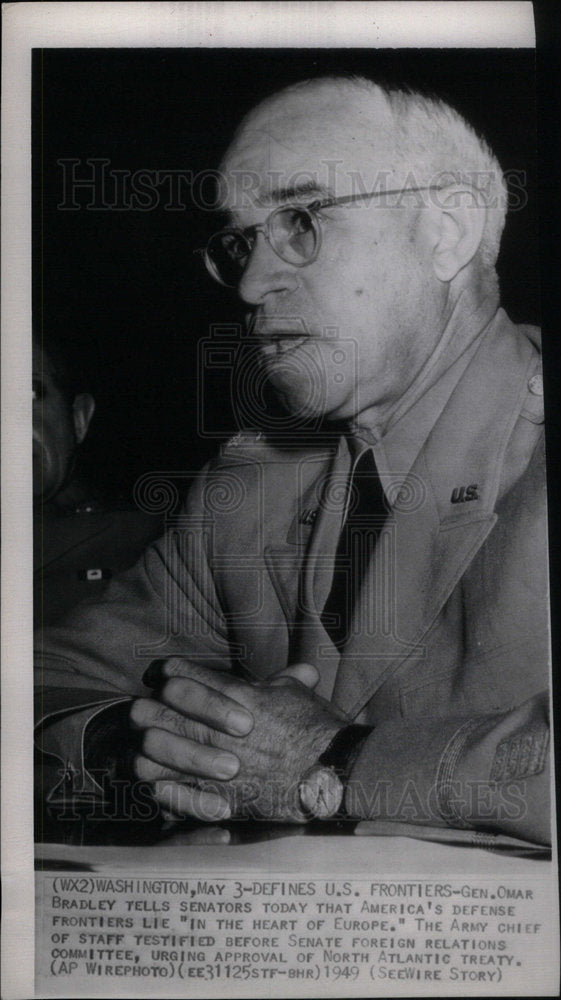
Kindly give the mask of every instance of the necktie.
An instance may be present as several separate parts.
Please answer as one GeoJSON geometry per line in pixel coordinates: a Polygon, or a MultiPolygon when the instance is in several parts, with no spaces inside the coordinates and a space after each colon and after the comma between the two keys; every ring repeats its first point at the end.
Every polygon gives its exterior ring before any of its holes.
{"type": "Polygon", "coordinates": [[[372,451],[370,448],[362,454],[357,462],[349,484],[348,513],[340,535],[335,557],[332,585],[320,619],[334,644],[339,648],[347,641],[356,601],[369,566],[376,542],[387,516],[387,508],[381,483],[372,451]]]}

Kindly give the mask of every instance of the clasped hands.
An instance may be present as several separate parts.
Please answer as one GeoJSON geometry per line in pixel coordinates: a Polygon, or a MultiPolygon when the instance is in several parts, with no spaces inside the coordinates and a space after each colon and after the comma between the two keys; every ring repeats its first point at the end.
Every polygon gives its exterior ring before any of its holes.
{"type": "Polygon", "coordinates": [[[203,667],[176,656],[165,661],[161,668],[162,684],[155,697],[137,699],[132,703],[130,719],[133,728],[143,731],[141,753],[134,759],[137,778],[153,783],[153,795],[164,811],[174,817],[191,817],[208,822],[215,822],[232,817],[255,817],[297,822],[306,820],[299,801],[298,786],[302,774],[313,764],[347,720],[330,703],[312,693],[320,675],[311,664],[296,664],[264,681],[250,683],[225,672],[203,667]]]}

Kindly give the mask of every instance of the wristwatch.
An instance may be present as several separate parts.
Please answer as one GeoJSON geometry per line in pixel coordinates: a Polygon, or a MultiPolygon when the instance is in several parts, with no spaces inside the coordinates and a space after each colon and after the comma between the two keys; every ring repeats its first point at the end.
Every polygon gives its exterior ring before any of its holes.
{"type": "Polygon", "coordinates": [[[317,762],[302,775],[299,784],[300,807],[309,819],[348,818],[344,805],[345,788],[350,772],[364,741],[372,731],[372,727],[356,724],[352,724],[339,730],[324,752],[320,756],[317,762]]]}

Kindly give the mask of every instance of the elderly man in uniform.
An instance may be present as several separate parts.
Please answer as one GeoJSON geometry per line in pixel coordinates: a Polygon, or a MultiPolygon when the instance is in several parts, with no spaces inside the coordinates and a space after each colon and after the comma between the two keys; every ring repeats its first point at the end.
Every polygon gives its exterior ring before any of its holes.
{"type": "Polygon", "coordinates": [[[456,828],[548,843],[550,835],[548,812],[548,635],[542,393],[537,330],[513,325],[499,306],[495,265],[505,213],[505,188],[499,164],[486,144],[454,110],[441,102],[360,79],[328,78],[294,85],[261,103],[241,124],[222,163],[221,207],[228,213],[228,227],[211,238],[204,254],[209,271],[247,302],[251,335],[261,366],[289,413],[322,436],[241,433],[198,476],[179,528],[148,549],[135,568],[113,584],[103,606],[86,607],[45,639],[39,661],[48,709],[42,739],[53,760],[73,762],[79,782],[95,767],[133,768],[168,814],[208,821],[245,816],[300,821],[338,817],[373,821],[369,829],[456,828]]]}

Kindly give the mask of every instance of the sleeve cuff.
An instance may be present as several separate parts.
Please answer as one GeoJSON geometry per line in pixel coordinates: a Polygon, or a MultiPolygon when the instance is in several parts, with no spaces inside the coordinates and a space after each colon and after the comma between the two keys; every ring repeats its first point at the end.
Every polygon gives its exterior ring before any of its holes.
{"type": "Polygon", "coordinates": [[[79,711],[64,710],[47,715],[37,724],[35,734],[35,745],[38,751],[50,758],[49,768],[41,768],[46,780],[42,781],[43,796],[48,800],[62,782],[67,793],[86,793],[94,795],[102,795],[102,789],[89,772],[86,756],[86,734],[91,723],[114,706],[123,705],[128,707],[131,698],[113,698],[85,706],[79,711]]]}
{"type": "Polygon", "coordinates": [[[365,739],[351,773],[345,795],[345,807],[348,814],[358,819],[375,819],[421,825],[498,831],[546,844],[551,840],[549,812],[550,787],[547,712],[547,696],[537,696],[517,708],[499,715],[441,719],[402,718],[383,722],[365,739]]]}

